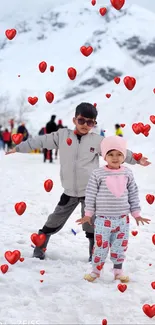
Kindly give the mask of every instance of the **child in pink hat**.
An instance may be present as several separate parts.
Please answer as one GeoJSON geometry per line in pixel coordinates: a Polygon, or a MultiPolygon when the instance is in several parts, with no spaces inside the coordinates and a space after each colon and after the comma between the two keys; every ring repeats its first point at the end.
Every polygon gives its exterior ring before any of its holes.
{"type": "Polygon", "coordinates": [[[124,138],[116,136],[111,136],[104,139],[101,143],[101,150],[103,159],[107,162],[106,166],[94,170],[89,180],[86,191],[85,204],[85,214],[84,218],[77,220],[78,224],[88,223],[93,224],[91,219],[94,214],[96,215],[95,222],[95,242],[92,263],[92,269],[91,273],[85,275],[84,279],[91,282],[100,276],[100,272],[104,266],[110,247],[110,258],[113,264],[114,279],[118,279],[122,282],[129,282],[129,277],[123,274],[122,268],[125,257],[125,251],[127,250],[129,235],[129,212],[135,219],[138,226],[140,222],[149,224],[150,219],[142,218],[140,215],[141,210],[140,208],[138,190],[132,171],[127,167],[122,165],[126,157],[127,149],[127,145],[124,138]]]}

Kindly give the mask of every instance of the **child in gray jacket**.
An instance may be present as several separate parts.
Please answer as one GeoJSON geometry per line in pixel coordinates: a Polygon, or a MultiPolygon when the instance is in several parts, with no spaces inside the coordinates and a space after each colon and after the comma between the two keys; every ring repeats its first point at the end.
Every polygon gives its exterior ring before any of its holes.
{"type": "MultiPolygon", "coordinates": [[[[82,103],[76,107],[75,116],[73,122],[76,128],[74,131],[66,128],[57,131],[50,134],[47,134],[30,138],[26,141],[21,143],[11,150],[7,154],[17,152],[24,153],[28,153],[37,148],[45,148],[49,150],[54,149],[59,149],[60,157],[60,175],[62,186],[65,192],[61,195],[60,200],[54,211],[49,216],[43,228],[39,230],[39,234],[44,233],[46,236],[46,242],[40,247],[35,247],[33,256],[37,258],[44,259],[45,257],[45,249],[47,246],[50,236],[58,232],[64,225],[79,203],[81,203],[81,215],[84,216],[85,198],[85,190],[90,176],[93,170],[99,166],[99,156],[101,153],[100,144],[103,139],[101,136],[94,133],[90,133],[90,130],[96,125],[97,111],[93,105],[89,103],[82,103]]],[[[94,227],[87,223],[83,225],[83,229],[86,233],[86,236],[89,240],[89,259],[91,262],[92,254],[92,250],[94,243],[94,227]]],[[[127,150],[126,162],[130,164],[136,164],[137,162],[132,156],[132,151],[127,150]]],[[[139,163],[144,166],[150,165],[146,158],[142,157],[139,163]]]]}

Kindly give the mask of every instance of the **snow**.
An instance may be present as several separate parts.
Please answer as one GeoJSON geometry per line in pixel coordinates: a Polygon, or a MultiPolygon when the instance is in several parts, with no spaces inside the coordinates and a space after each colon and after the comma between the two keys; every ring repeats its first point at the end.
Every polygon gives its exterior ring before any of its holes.
{"type": "MultiPolygon", "coordinates": [[[[47,259],[42,261],[32,258],[32,251],[30,236],[43,226],[49,213],[53,211],[63,190],[60,183],[59,174],[59,160],[51,164],[43,164],[41,154],[18,154],[4,156],[1,151],[0,164],[1,194],[0,214],[1,224],[1,244],[0,265],[8,263],[4,257],[5,251],[19,249],[25,260],[9,266],[9,271],[5,274],[0,273],[0,299],[1,303],[0,324],[101,324],[102,320],[106,318],[109,324],[154,324],[154,318],[150,319],[143,312],[141,307],[145,304],[155,304],[155,294],[150,283],[155,280],[155,261],[154,246],[152,242],[155,226],[154,216],[155,212],[155,205],[149,205],[144,198],[147,193],[154,194],[155,177],[154,170],[154,162],[150,167],[132,166],[133,171],[140,190],[140,197],[142,206],[143,216],[151,219],[150,225],[137,227],[134,221],[131,217],[131,231],[138,229],[138,234],[135,238],[130,234],[129,246],[124,270],[131,280],[126,291],[122,294],[117,288],[118,282],[114,282],[111,270],[112,266],[108,257],[101,279],[92,284],[83,280],[84,274],[91,268],[87,261],[88,255],[88,242],[80,227],[76,225],[75,220],[80,217],[80,207],[79,205],[62,230],[51,238],[47,252],[47,259]],[[27,205],[25,213],[21,216],[17,215],[14,209],[14,204],[21,201],[25,201],[27,205]],[[44,181],[49,178],[53,180],[54,186],[51,192],[47,193],[44,189],[44,181]],[[72,233],[71,228],[80,230],[75,237],[72,233]],[[40,276],[40,270],[45,270],[45,274],[40,276]],[[45,281],[40,282],[41,278],[45,281]]],[[[132,148],[133,152],[135,147],[133,142],[132,148]]]]}

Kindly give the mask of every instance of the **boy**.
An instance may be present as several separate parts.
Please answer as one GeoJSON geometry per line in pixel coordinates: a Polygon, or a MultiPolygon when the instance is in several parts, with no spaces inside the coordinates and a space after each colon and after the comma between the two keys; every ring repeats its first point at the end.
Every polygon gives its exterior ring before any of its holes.
{"type": "MultiPolygon", "coordinates": [[[[45,252],[50,236],[58,232],[64,225],[79,203],[81,203],[81,214],[84,218],[84,212],[85,190],[90,176],[93,170],[99,167],[100,144],[103,139],[101,136],[94,133],[89,133],[90,130],[96,125],[97,111],[93,105],[89,103],[82,103],[76,107],[75,116],[72,121],[76,127],[74,131],[66,128],[57,131],[52,133],[28,139],[27,141],[20,143],[7,154],[16,152],[27,153],[36,148],[45,148],[49,150],[54,149],[59,149],[60,155],[60,174],[62,185],[64,189],[64,193],[61,195],[60,200],[53,213],[50,214],[43,228],[39,230],[39,234],[44,233],[46,236],[46,242],[40,247],[36,247],[34,250],[33,256],[37,258],[44,259],[45,257],[45,252]],[[72,144],[69,146],[66,141],[68,137],[72,140],[72,144]]],[[[94,242],[94,227],[87,223],[82,226],[89,241],[89,261],[91,261],[94,242]]],[[[128,150],[127,153],[126,162],[130,164],[136,164],[137,162],[133,159],[132,152],[128,150]]],[[[150,164],[145,157],[142,157],[139,163],[144,166],[146,166],[150,164]]]]}

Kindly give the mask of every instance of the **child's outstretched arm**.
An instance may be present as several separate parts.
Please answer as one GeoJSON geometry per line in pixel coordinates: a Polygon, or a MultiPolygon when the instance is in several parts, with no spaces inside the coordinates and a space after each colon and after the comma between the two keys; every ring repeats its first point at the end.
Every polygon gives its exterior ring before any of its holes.
{"type": "Polygon", "coordinates": [[[25,141],[21,142],[20,144],[15,146],[16,147],[12,149],[8,152],[5,154],[9,154],[17,152],[24,153],[28,153],[35,149],[40,149],[45,148],[49,150],[59,148],[59,131],[58,131],[47,134],[41,136],[37,136],[33,138],[29,138],[25,141]]]}
{"type": "Polygon", "coordinates": [[[143,218],[140,216],[141,212],[139,196],[138,188],[133,175],[132,171],[130,169],[129,180],[127,185],[128,191],[128,199],[130,206],[130,210],[131,214],[135,219],[138,226],[140,221],[144,226],[144,222],[145,223],[149,224],[150,219],[144,218],[143,218]]]}
{"type": "Polygon", "coordinates": [[[94,170],[90,177],[88,183],[86,190],[85,203],[85,215],[83,218],[79,219],[76,221],[78,224],[82,224],[88,222],[90,225],[91,223],[91,218],[94,214],[96,209],[96,197],[98,190],[98,184],[95,171],[94,170]]]}

